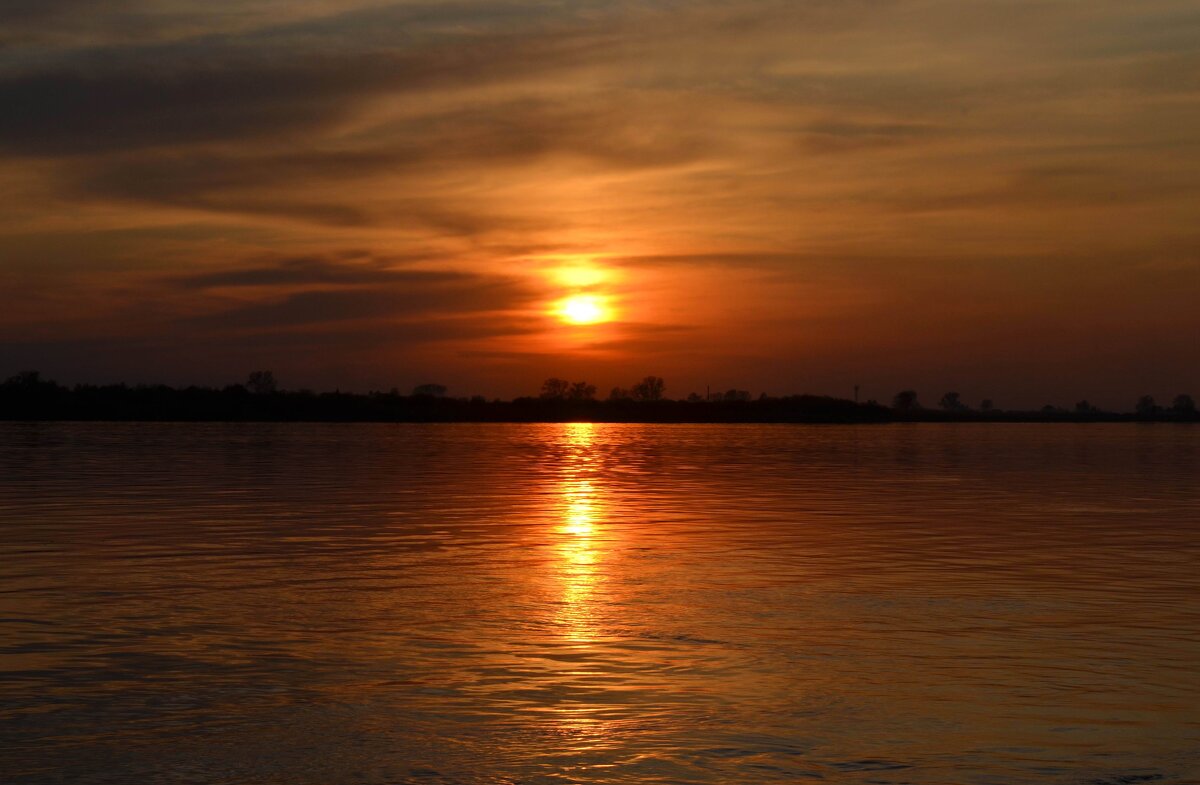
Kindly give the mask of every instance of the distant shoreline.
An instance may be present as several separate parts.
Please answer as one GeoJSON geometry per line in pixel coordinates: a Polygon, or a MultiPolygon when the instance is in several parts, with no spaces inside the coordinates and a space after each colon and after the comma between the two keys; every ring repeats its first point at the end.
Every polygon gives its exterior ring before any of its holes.
{"type": "Polygon", "coordinates": [[[750,398],[748,393],[733,390],[725,398],[673,400],[661,396],[661,379],[646,377],[659,385],[650,395],[635,387],[635,398],[617,394],[604,401],[593,399],[594,386],[578,384],[587,394],[571,397],[564,382],[561,393],[506,400],[447,396],[440,385],[427,385],[438,392],[403,395],[397,391],[364,393],[289,391],[235,384],[224,388],[113,385],[65,387],[29,371],[0,384],[0,421],[129,422],[371,422],[648,423],[773,423],[842,424],[923,422],[928,423],[1059,423],[1200,422],[1200,417],[1189,395],[1176,398],[1188,406],[1159,407],[1146,395],[1139,402],[1138,412],[1106,412],[1081,402],[1072,411],[1048,406],[1039,411],[977,410],[960,405],[957,394],[946,394],[942,409],[920,407],[912,390],[898,395],[895,407],[813,394],[750,398]]]}
{"type": "Polygon", "coordinates": [[[976,424],[994,425],[1005,424],[1175,424],[1194,425],[1198,420],[1127,418],[1099,419],[1047,419],[1017,418],[978,420],[882,420],[878,421],[814,419],[772,420],[702,420],[564,419],[560,420],[536,419],[417,420],[317,419],[137,419],[91,418],[87,419],[45,418],[40,419],[0,417],[0,423],[25,424],[205,424],[311,424],[377,425],[528,424],[598,424],[693,425],[717,424],[732,425],[853,425],[884,426],[914,424],[942,424],[953,425],[976,424]]]}
{"type": "Polygon", "coordinates": [[[809,412],[756,411],[753,404],[727,409],[714,409],[716,405],[664,402],[649,406],[599,408],[585,411],[528,411],[510,402],[486,405],[486,411],[465,411],[443,410],[437,405],[390,412],[346,411],[328,411],[303,415],[263,410],[256,406],[243,411],[197,412],[163,411],[136,412],[124,411],[56,412],[0,411],[0,422],[219,423],[396,423],[569,423],[688,424],[853,424],[892,425],[918,423],[929,424],[1087,424],[1112,423],[1200,423],[1200,418],[1169,414],[1141,415],[1129,413],[1078,414],[1070,413],[1013,412],[952,414],[932,410],[901,415],[888,412],[850,416],[809,412]]]}

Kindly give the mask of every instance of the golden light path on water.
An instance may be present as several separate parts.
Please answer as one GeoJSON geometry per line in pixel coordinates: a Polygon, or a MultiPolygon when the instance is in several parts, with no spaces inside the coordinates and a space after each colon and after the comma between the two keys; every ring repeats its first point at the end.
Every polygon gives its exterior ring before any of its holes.
{"type": "Polygon", "coordinates": [[[596,537],[601,511],[596,490],[588,474],[589,457],[586,453],[592,445],[593,427],[590,423],[571,423],[566,426],[566,438],[571,452],[559,490],[561,497],[561,521],[557,528],[558,539],[559,571],[563,594],[559,621],[565,627],[568,640],[586,644],[596,636],[596,614],[592,605],[600,568],[596,537]]]}
{"type": "MultiPolygon", "coordinates": [[[[563,436],[567,450],[558,487],[560,518],[555,528],[557,561],[556,570],[561,592],[556,622],[564,642],[572,654],[565,677],[589,680],[603,675],[597,664],[597,653],[603,633],[601,628],[602,578],[604,573],[605,507],[595,476],[595,457],[592,453],[595,426],[589,423],[569,423],[564,426],[563,436]]],[[[612,744],[610,723],[600,716],[605,706],[587,702],[561,704],[555,707],[556,720],[561,736],[571,739],[575,753],[592,751],[612,744]]]]}

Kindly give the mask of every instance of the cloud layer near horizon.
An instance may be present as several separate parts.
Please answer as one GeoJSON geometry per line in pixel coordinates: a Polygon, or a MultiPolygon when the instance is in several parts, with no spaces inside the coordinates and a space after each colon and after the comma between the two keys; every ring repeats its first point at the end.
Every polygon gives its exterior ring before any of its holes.
{"type": "Polygon", "coordinates": [[[651,371],[666,376],[677,394],[702,386],[844,393],[856,382],[881,399],[902,385],[1028,404],[1088,397],[1116,406],[1140,391],[1164,395],[1200,385],[1195,338],[1200,326],[1200,9],[1185,1],[1067,3],[928,0],[681,2],[443,2],[126,0],[103,4],[39,0],[0,7],[0,186],[8,197],[0,226],[0,366],[36,366],[67,381],[224,382],[265,366],[296,386],[388,387],[438,379],[464,394],[530,392],[544,375],[575,375],[611,385],[651,371]],[[565,329],[547,313],[567,288],[552,273],[563,264],[599,267],[620,319],[601,328],[565,329]]]}

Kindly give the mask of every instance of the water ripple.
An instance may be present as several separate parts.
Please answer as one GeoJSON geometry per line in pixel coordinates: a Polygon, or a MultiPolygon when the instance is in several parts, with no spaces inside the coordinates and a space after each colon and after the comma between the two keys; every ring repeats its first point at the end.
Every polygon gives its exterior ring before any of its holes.
{"type": "Polygon", "coordinates": [[[853,426],[0,424],[0,772],[12,783],[793,783],[1180,783],[1200,781],[1200,429],[1162,426],[853,426]]]}

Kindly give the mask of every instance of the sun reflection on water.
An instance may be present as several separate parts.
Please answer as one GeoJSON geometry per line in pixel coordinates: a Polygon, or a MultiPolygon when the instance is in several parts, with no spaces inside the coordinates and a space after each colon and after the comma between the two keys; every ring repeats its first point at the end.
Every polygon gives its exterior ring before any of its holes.
{"type": "Polygon", "coordinates": [[[562,478],[558,487],[561,511],[556,529],[557,575],[562,590],[558,620],[567,640],[577,644],[588,644],[596,638],[598,617],[597,589],[601,579],[600,527],[602,523],[603,508],[597,488],[591,476],[594,471],[590,452],[594,437],[594,426],[589,423],[571,423],[564,426],[568,451],[562,467],[562,478]]]}
{"type": "Polygon", "coordinates": [[[562,592],[558,621],[565,631],[568,640],[583,643],[594,639],[596,631],[596,591],[600,578],[598,574],[600,555],[597,548],[594,496],[591,483],[585,481],[565,484],[563,490],[564,508],[557,532],[560,536],[557,542],[558,559],[557,570],[562,592]]]}
{"type": "MultiPolygon", "coordinates": [[[[553,531],[555,552],[554,577],[560,591],[554,620],[561,645],[572,651],[572,662],[561,675],[571,684],[588,684],[605,671],[604,617],[608,582],[610,533],[607,526],[610,510],[594,452],[595,426],[587,423],[571,423],[564,426],[563,439],[565,450],[556,487],[558,513],[553,531]]],[[[557,705],[553,708],[555,732],[568,739],[573,754],[587,755],[607,746],[611,741],[610,720],[605,715],[613,708],[605,702],[573,701],[557,705]]]]}
{"type": "Polygon", "coordinates": [[[559,531],[563,534],[587,539],[594,533],[596,513],[594,499],[594,491],[591,481],[585,480],[565,482],[561,490],[564,506],[563,519],[559,531]]]}

